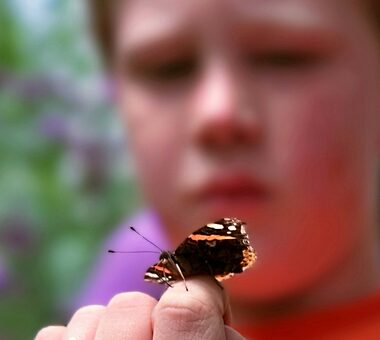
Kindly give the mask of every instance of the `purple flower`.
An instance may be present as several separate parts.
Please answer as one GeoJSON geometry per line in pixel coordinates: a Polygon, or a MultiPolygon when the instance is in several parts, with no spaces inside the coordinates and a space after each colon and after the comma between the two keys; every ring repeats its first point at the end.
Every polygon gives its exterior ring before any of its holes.
{"type": "Polygon", "coordinates": [[[9,289],[10,283],[10,277],[7,266],[5,264],[2,258],[0,256],[0,294],[4,292],[9,289]]]}
{"type": "Polygon", "coordinates": [[[0,244],[2,247],[10,249],[13,252],[22,256],[30,256],[30,253],[34,248],[37,242],[37,236],[33,232],[33,228],[30,221],[25,217],[20,215],[14,214],[6,217],[1,223],[0,244]]]}
{"type": "Polygon", "coordinates": [[[50,139],[54,141],[60,142],[64,142],[68,136],[68,124],[64,116],[60,114],[51,114],[43,117],[39,122],[39,129],[41,133],[50,139]]]}

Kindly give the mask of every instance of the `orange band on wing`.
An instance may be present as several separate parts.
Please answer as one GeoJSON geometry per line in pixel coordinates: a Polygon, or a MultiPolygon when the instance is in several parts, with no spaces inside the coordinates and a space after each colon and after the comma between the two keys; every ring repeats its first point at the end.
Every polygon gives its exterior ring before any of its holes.
{"type": "Polygon", "coordinates": [[[192,234],[188,237],[191,239],[195,241],[204,240],[209,241],[218,240],[235,239],[237,238],[235,237],[230,236],[214,235],[208,235],[192,234]]]}
{"type": "Polygon", "coordinates": [[[172,274],[171,271],[164,267],[160,266],[157,266],[157,265],[153,267],[154,269],[158,271],[165,272],[167,274],[172,274]]]}

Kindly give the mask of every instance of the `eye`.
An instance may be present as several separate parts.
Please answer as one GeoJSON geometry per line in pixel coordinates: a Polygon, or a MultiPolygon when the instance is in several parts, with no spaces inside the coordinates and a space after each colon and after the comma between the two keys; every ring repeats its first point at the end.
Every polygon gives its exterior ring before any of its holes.
{"type": "Polygon", "coordinates": [[[248,60],[251,66],[257,68],[268,68],[273,69],[284,70],[303,69],[312,67],[317,65],[322,59],[317,53],[305,51],[301,51],[273,50],[275,51],[257,52],[253,53],[248,56],[248,60]]]}
{"type": "Polygon", "coordinates": [[[142,64],[135,68],[135,74],[144,79],[151,81],[167,83],[185,80],[190,78],[196,73],[198,66],[197,59],[190,57],[185,57],[176,59],[164,61],[153,61],[149,63],[142,64]]]}

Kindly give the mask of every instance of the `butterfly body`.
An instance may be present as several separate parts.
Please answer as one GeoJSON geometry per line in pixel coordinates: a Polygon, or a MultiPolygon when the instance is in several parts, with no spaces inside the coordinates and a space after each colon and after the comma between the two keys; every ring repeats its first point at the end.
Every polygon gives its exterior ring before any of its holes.
{"type": "Polygon", "coordinates": [[[161,254],[158,262],[152,266],[146,271],[144,279],[147,281],[170,284],[172,282],[193,276],[202,275],[210,275],[215,277],[219,281],[226,279],[249,268],[256,261],[256,253],[250,244],[249,239],[244,227],[245,223],[235,218],[224,218],[212,223],[210,223],[197,230],[187,237],[177,248],[174,252],[164,251],[161,254]]]}

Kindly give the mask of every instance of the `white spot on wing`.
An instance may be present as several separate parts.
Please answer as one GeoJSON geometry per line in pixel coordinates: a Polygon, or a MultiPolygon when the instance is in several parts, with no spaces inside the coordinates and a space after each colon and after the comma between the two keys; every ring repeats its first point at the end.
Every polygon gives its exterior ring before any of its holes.
{"type": "Polygon", "coordinates": [[[145,275],[145,276],[156,279],[160,277],[155,273],[146,272],[145,275]]]}
{"type": "Polygon", "coordinates": [[[236,231],[237,230],[235,226],[231,225],[233,226],[230,226],[229,225],[228,230],[232,231],[236,231]]]}
{"type": "Polygon", "coordinates": [[[211,224],[207,224],[207,227],[214,229],[220,229],[218,230],[224,229],[224,226],[220,224],[210,223],[211,224]]]}

